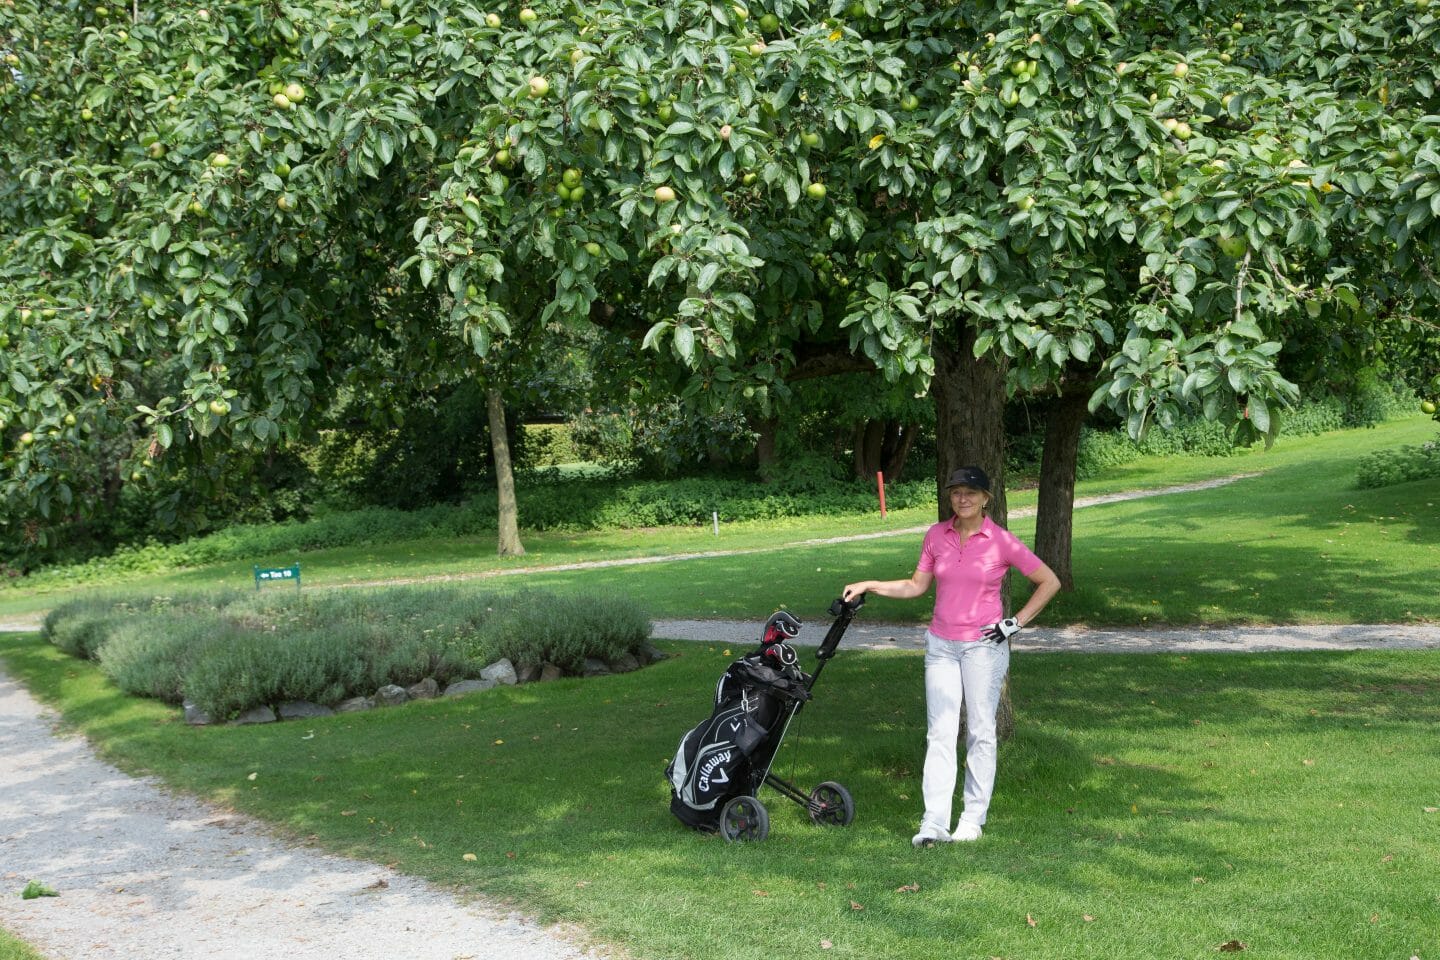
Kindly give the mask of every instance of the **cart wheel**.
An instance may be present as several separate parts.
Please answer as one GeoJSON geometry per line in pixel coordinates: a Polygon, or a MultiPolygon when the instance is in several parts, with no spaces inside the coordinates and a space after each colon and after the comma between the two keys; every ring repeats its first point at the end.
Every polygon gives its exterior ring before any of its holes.
{"type": "Polygon", "coordinates": [[[807,809],[812,820],[816,825],[847,826],[854,820],[854,804],[852,796],[844,786],[836,782],[828,781],[818,785],[810,794],[807,809]]]}
{"type": "Polygon", "coordinates": [[[769,828],[768,811],[760,801],[752,796],[739,796],[728,801],[722,811],[720,822],[720,833],[728,841],[760,841],[768,838],[769,828]]]}

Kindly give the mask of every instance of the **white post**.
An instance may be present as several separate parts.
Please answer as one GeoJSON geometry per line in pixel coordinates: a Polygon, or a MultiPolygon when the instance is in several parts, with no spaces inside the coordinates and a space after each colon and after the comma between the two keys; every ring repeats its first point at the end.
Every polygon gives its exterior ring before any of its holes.
{"type": "Polygon", "coordinates": [[[717,538],[719,534],[718,527],[718,511],[712,511],[712,521],[714,529],[714,534],[717,538]]]}

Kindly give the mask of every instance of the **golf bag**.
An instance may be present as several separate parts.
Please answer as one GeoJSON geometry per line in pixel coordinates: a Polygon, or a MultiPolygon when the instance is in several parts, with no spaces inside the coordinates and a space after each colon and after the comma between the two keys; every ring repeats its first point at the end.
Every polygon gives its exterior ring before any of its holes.
{"type": "Polygon", "coordinates": [[[781,738],[769,736],[794,713],[795,706],[811,698],[793,648],[776,642],[734,661],[717,682],[711,716],[685,734],[665,774],[672,785],[671,811],[685,824],[700,829],[716,831],[723,804],[734,796],[753,792],[754,770],[760,770],[762,780],[781,738]]]}
{"type": "Polygon", "coordinates": [[[828,780],[807,794],[769,772],[792,718],[811,698],[811,689],[864,598],[847,603],[837,599],[829,611],[836,618],[816,653],[818,662],[812,675],[801,670],[795,650],[786,641],[797,637],[801,625],[793,616],[781,610],[767,621],[759,649],[734,661],[717,682],[710,717],[684,734],[675,755],[664,771],[671,787],[671,812],[684,824],[703,831],[718,831],[728,840],[763,840],[769,833],[769,814],[756,795],[764,784],[804,807],[816,824],[846,826],[853,820],[854,803],[845,787],[828,780]]]}

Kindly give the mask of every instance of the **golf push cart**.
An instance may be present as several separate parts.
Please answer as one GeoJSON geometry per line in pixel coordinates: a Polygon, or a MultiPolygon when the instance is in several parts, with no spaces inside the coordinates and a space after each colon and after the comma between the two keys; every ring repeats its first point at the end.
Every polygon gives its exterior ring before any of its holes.
{"type": "Polygon", "coordinates": [[[769,832],[769,813],[756,794],[764,784],[805,808],[813,822],[820,825],[847,826],[854,820],[854,801],[844,786],[831,780],[821,783],[808,794],[771,773],[771,766],[792,720],[811,697],[811,692],[827,661],[833,657],[847,627],[864,602],[863,595],[849,602],[835,599],[828,612],[834,619],[816,654],[817,664],[809,675],[800,668],[796,651],[787,641],[799,635],[800,622],[787,612],[777,612],[766,623],[759,648],[733,662],[717,682],[712,716],[686,733],[665,772],[672,788],[671,812],[683,823],[695,829],[719,833],[728,841],[765,839],[769,832]]]}

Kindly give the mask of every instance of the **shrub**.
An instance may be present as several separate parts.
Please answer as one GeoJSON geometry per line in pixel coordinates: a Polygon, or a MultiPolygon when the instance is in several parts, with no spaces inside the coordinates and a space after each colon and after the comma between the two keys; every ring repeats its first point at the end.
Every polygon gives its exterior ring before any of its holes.
{"type": "Polygon", "coordinates": [[[124,692],[178,703],[187,698],[216,719],[228,719],[257,706],[297,700],[329,704],[393,683],[407,686],[431,676],[441,685],[478,675],[483,666],[504,655],[519,663],[551,662],[578,671],[589,656],[610,660],[639,649],[650,634],[649,620],[631,601],[617,597],[558,596],[543,592],[489,593],[461,587],[393,587],[376,591],[272,592],[261,594],[234,591],[172,598],[92,599],[61,605],[46,618],[45,631],[50,640],[71,655],[98,658],[102,669],[124,692]]]}
{"type": "Polygon", "coordinates": [[[103,672],[125,693],[179,704],[184,699],[187,673],[193,663],[209,645],[233,642],[238,630],[214,617],[161,613],[148,616],[132,616],[109,623],[105,642],[98,652],[98,661],[103,672]]]}
{"type": "Polygon", "coordinates": [[[635,604],[621,597],[563,596],[526,592],[510,597],[503,611],[487,620],[478,640],[515,664],[552,663],[570,672],[580,672],[587,658],[614,660],[628,653],[637,653],[651,634],[651,623],[635,604]]]}
{"type": "Polygon", "coordinates": [[[1440,478],[1440,438],[1420,445],[1406,445],[1393,449],[1377,451],[1362,458],[1357,470],[1357,485],[1363,489],[1380,487],[1417,480],[1440,478]]]}

